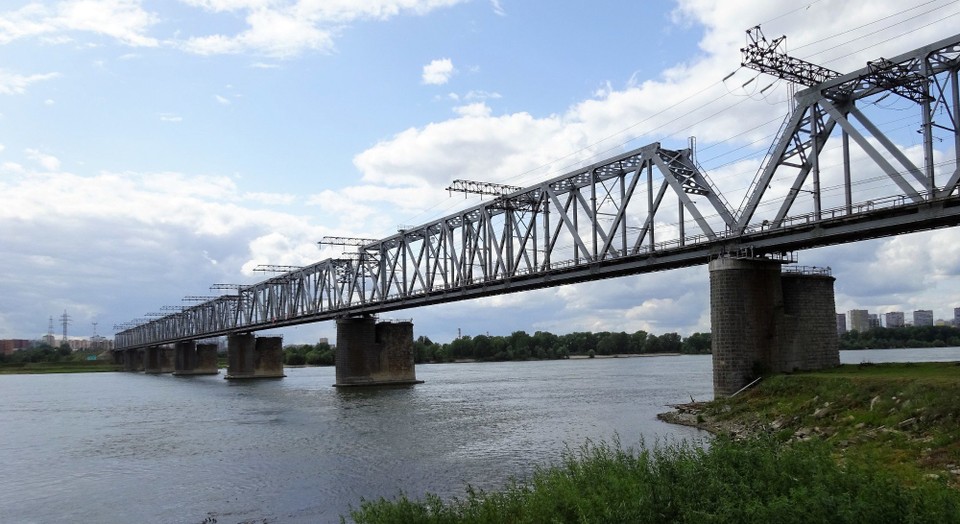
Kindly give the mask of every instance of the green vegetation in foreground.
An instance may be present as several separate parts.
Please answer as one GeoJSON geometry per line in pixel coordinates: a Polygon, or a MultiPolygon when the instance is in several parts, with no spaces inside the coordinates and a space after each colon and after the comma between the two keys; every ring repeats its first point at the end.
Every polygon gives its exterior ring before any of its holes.
{"type": "Polygon", "coordinates": [[[587,444],[577,453],[566,453],[560,466],[538,470],[529,481],[513,483],[501,492],[469,492],[465,498],[445,503],[432,494],[417,502],[401,496],[395,500],[364,501],[349,516],[360,524],[412,523],[573,523],[613,522],[770,523],[956,522],[960,511],[960,494],[941,482],[925,481],[907,487],[896,474],[870,461],[839,463],[833,458],[831,445],[821,441],[799,442],[787,445],[767,436],[738,441],[720,436],[707,449],[686,443],[664,445],[635,452],[622,450],[619,444],[587,444]]]}
{"type": "Polygon", "coordinates": [[[841,462],[847,464],[871,461],[884,464],[905,482],[915,483],[929,475],[944,479],[960,489],[960,363],[847,364],[831,370],[769,377],[753,389],[735,398],[718,400],[704,404],[697,415],[705,425],[717,431],[744,434],[769,434],[783,442],[812,439],[822,441],[830,447],[841,462]]]}
{"type": "Polygon", "coordinates": [[[738,397],[687,405],[673,419],[713,430],[719,436],[706,449],[686,442],[624,452],[618,444],[585,445],[578,453],[565,453],[561,465],[536,471],[530,479],[491,493],[468,491],[466,498],[446,502],[430,494],[422,500],[406,499],[364,501],[349,516],[358,523],[641,522],[752,523],[789,522],[960,522],[960,364],[954,363],[848,365],[826,371],[773,376],[738,397]]]}

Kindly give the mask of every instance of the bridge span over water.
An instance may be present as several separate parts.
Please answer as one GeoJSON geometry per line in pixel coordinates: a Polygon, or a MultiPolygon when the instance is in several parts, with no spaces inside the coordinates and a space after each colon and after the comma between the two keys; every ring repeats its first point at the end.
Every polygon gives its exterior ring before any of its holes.
{"type": "MultiPolygon", "coordinates": [[[[790,330],[769,315],[782,315],[789,285],[769,276],[797,250],[960,225],[960,155],[958,65],[960,34],[892,58],[870,61],[865,68],[843,74],[783,54],[781,38],[769,42],[756,27],[749,31],[743,65],[802,85],[750,187],[743,191],[740,206],[733,207],[696,161],[694,147],[670,150],[657,143],[622,153],[531,186],[496,192],[491,200],[382,239],[363,242],[354,253],[297,268],[162,317],[133,323],[114,335],[118,355],[146,349],[148,361],[163,344],[186,348],[198,340],[225,335],[244,351],[239,368],[267,358],[258,352],[252,331],[334,319],[338,321],[337,384],[415,380],[404,326],[376,326],[369,317],[383,312],[614,277],[711,264],[711,309],[714,338],[715,385],[720,395],[734,391],[756,372],[758,358],[768,365],[790,330]],[[884,124],[877,100],[892,100],[913,108],[921,138],[919,147],[900,145],[884,124]],[[714,278],[714,271],[748,273],[724,292],[723,277],[714,278]],[[747,354],[729,354],[756,338],[766,339],[747,354]],[[721,326],[725,311],[733,327],[721,326]],[[369,378],[382,371],[386,379],[369,378]]],[[[774,367],[828,366],[834,359],[828,356],[804,362],[792,357],[774,367]]],[[[819,323],[834,316],[832,280],[829,276],[829,303],[821,296],[819,323]]],[[[827,350],[836,354],[835,322],[821,329],[827,350]]],[[[279,354],[279,343],[268,343],[264,354],[279,354]]],[[[177,354],[178,361],[199,360],[177,354]]]]}

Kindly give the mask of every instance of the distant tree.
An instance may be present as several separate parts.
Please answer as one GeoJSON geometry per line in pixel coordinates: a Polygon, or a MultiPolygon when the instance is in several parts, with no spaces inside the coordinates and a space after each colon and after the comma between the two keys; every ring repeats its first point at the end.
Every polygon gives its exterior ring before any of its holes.
{"type": "Polygon", "coordinates": [[[509,338],[509,347],[513,354],[513,359],[524,360],[531,356],[531,336],[524,331],[514,331],[509,338]]]}
{"type": "Polygon", "coordinates": [[[682,353],[697,354],[710,353],[711,350],[712,338],[710,333],[701,333],[697,332],[685,338],[682,344],[682,353]]]}
{"type": "Polygon", "coordinates": [[[666,333],[657,338],[660,338],[661,351],[671,353],[680,353],[682,349],[682,340],[679,334],[673,332],[669,333],[666,333]]]}
{"type": "Polygon", "coordinates": [[[640,330],[630,335],[629,348],[629,352],[637,354],[644,352],[644,346],[648,335],[646,331],[640,330]]]}

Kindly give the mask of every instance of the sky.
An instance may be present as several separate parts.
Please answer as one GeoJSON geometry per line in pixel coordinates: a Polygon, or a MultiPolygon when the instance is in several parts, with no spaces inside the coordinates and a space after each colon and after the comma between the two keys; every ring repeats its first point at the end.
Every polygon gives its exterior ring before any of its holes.
{"type": "MultiPolygon", "coordinates": [[[[786,35],[789,54],[844,72],[862,68],[867,60],[900,54],[957,33],[960,2],[935,0],[908,6],[899,1],[637,0],[526,2],[511,0],[3,0],[0,11],[0,338],[38,338],[47,332],[49,318],[70,315],[70,336],[113,335],[113,326],[183,302],[184,295],[211,295],[215,283],[252,284],[267,276],[252,269],[261,264],[304,266],[340,254],[338,248],[316,246],[323,235],[386,238],[400,226],[422,224],[478,202],[443,190],[454,178],[524,185],[558,175],[579,164],[655,142],[680,150],[696,135],[698,161],[736,208],[789,108],[788,85],[739,66],[746,30],[760,23],[767,37],[786,35]]],[[[414,319],[415,334],[446,342],[460,334],[506,335],[513,331],[648,331],[653,333],[709,331],[709,286],[705,266],[394,312],[389,317],[414,319]]],[[[833,268],[838,312],[860,307],[876,312],[934,309],[935,318],[949,318],[960,303],[960,235],[952,229],[800,252],[799,263],[833,268]]],[[[282,329],[285,343],[313,343],[320,337],[336,338],[333,322],[282,329]]],[[[890,100],[870,110],[917,117],[920,110],[890,100]]],[[[917,133],[901,128],[892,135],[903,146],[919,152],[917,133]]],[[[936,154],[951,158],[953,140],[941,140],[936,154]]],[[[870,186],[877,195],[896,189],[870,186]]]]}

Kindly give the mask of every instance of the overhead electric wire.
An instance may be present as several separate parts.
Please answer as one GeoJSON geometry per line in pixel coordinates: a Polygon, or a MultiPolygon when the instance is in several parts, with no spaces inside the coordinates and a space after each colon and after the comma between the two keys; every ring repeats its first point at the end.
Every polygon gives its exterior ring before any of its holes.
{"type": "MultiPolygon", "coordinates": [[[[820,38],[813,42],[792,48],[790,52],[795,52],[801,49],[815,45],[822,44],[831,40],[878,23],[891,18],[897,17],[915,9],[934,3],[941,0],[928,0],[928,1],[871,21],[856,27],[848,29],[827,37],[820,38]]],[[[874,32],[863,35],[859,35],[856,39],[830,46],[832,48],[840,47],[851,42],[887,29],[891,27],[937,10],[957,0],[949,0],[946,4],[924,12],[886,27],[874,32]]]]}

